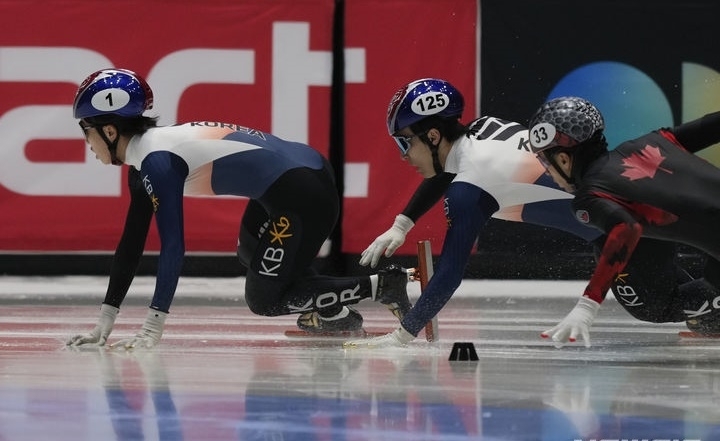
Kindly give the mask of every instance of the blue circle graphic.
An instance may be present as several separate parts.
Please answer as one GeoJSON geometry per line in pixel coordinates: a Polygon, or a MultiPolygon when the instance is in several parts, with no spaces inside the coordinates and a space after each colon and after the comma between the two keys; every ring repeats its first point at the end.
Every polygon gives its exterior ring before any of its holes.
{"type": "Polygon", "coordinates": [[[587,99],[597,106],[604,118],[606,127],[605,134],[611,150],[623,141],[635,138],[658,128],[673,126],[673,118],[669,102],[657,83],[641,71],[629,65],[618,62],[605,61],[588,64],[574,70],[559,81],[547,99],[563,96],[577,96],[587,99]]]}

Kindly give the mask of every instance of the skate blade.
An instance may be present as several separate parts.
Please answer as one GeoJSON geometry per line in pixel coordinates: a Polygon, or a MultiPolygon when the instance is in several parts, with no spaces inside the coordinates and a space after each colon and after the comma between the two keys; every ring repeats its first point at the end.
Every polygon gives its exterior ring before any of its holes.
{"type": "Polygon", "coordinates": [[[311,332],[298,329],[289,329],[284,332],[286,337],[297,338],[336,338],[340,339],[351,338],[367,338],[385,335],[393,331],[368,331],[364,329],[353,331],[343,331],[311,332]]]}
{"type": "Polygon", "coordinates": [[[720,339],[720,333],[705,334],[692,331],[679,331],[678,333],[679,337],[683,338],[696,339],[720,339]]]}

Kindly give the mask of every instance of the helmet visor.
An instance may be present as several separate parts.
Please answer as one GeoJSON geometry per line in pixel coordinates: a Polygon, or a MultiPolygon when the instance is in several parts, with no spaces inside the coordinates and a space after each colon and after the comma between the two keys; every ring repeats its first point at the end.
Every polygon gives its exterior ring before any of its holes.
{"type": "Polygon", "coordinates": [[[395,141],[400,151],[402,156],[406,156],[411,146],[411,142],[413,138],[423,135],[428,132],[422,132],[424,133],[414,134],[409,136],[401,135],[393,135],[392,137],[395,141]]]}

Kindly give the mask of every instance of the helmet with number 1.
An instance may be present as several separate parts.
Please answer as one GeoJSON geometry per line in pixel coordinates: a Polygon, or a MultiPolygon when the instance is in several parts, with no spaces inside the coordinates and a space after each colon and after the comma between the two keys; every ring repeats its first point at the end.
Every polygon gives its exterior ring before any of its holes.
{"type": "Polygon", "coordinates": [[[593,138],[598,132],[602,133],[605,128],[603,116],[597,108],[590,102],[580,97],[560,97],[548,101],[539,108],[530,120],[529,124],[530,130],[530,142],[533,152],[537,153],[554,148],[571,149],[593,138]]]}
{"type": "Polygon", "coordinates": [[[73,107],[74,117],[80,119],[102,116],[114,116],[128,118],[141,116],[145,110],[151,109],[153,105],[153,93],[150,87],[144,79],[133,71],[122,69],[103,69],[93,73],[82,82],[75,96],[73,107]]]}
{"type": "Polygon", "coordinates": [[[404,128],[430,116],[450,117],[459,118],[464,110],[464,99],[460,92],[448,82],[440,79],[428,78],[414,81],[406,85],[396,92],[392,98],[388,107],[387,118],[387,126],[389,134],[393,135],[404,128]]]}

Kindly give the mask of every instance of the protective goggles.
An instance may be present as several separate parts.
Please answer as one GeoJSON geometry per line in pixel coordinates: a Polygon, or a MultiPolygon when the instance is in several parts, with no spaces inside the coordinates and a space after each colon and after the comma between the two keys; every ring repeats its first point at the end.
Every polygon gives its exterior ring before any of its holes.
{"type": "Polygon", "coordinates": [[[416,137],[421,136],[428,132],[422,132],[424,133],[414,134],[410,136],[393,135],[392,138],[394,139],[398,146],[402,155],[405,156],[410,148],[410,144],[412,139],[416,137]]]}
{"type": "Polygon", "coordinates": [[[545,151],[536,154],[537,159],[539,160],[543,167],[547,170],[551,165],[549,158],[545,155],[545,151]]]}
{"type": "Polygon", "coordinates": [[[81,120],[78,124],[83,132],[84,135],[87,139],[88,133],[86,132],[91,129],[95,127],[96,126],[91,125],[86,123],[81,120]]]}

